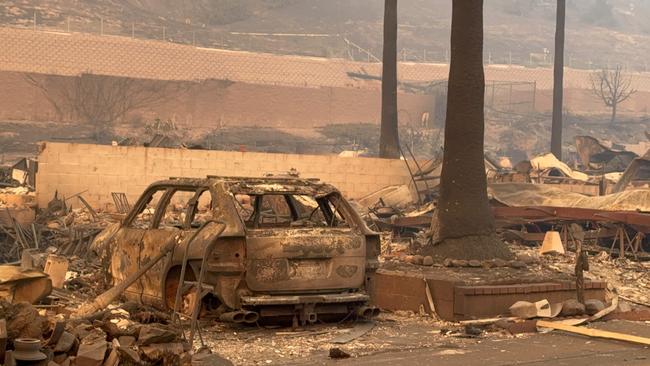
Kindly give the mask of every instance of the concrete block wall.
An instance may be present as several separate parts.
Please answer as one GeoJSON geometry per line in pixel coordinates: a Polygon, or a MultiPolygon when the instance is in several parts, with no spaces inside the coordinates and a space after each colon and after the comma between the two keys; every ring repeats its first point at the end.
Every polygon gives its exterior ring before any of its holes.
{"type": "Polygon", "coordinates": [[[282,174],[294,168],[305,178],[318,178],[337,187],[347,198],[359,198],[389,185],[409,184],[410,177],[404,161],[373,158],[344,158],[332,155],[301,155],[246,152],[171,149],[45,142],[41,148],[37,178],[37,200],[39,207],[45,207],[57,192],[66,197],[82,192],[85,199],[96,208],[111,209],[113,201],[110,192],[124,192],[132,204],[150,183],[171,177],[204,177],[208,175],[259,177],[267,173],[282,174]]]}

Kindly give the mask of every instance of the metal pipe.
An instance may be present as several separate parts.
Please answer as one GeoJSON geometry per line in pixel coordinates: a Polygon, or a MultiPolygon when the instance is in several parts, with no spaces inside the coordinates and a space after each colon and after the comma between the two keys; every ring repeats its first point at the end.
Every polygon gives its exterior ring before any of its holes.
{"type": "Polygon", "coordinates": [[[176,235],[175,237],[170,238],[157,255],[151,259],[136,272],[132,274],[120,283],[98,296],[97,296],[93,302],[82,305],[75,312],[76,317],[82,317],[103,309],[115,299],[119,296],[131,285],[141,277],[151,268],[170,252],[172,251],[176,244],[176,235]]]}
{"type": "Polygon", "coordinates": [[[379,309],[373,306],[362,306],[358,308],[356,312],[358,316],[360,316],[364,318],[371,318],[379,315],[379,309]]]}
{"type": "Polygon", "coordinates": [[[197,326],[198,319],[198,315],[200,308],[203,290],[202,285],[204,279],[207,266],[208,254],[212,252],[217,243],[217,238],[222,234],[226,227],[225,223],[221,223],[222,226],[217,234],[215,239],[210,242],[205,248],[203,255],[199,277],[197,284],[197,299],[195,302],[191,320],[190,333],[189,343],[193,346],[193,341],[197,326]]]}
{"type": "MultiPolygon", "coordinates": [[[[193,234],[190,239],[189,239],[184,251],[181,270],[178,286],[176,293],[174,307],[172,315],[172,324],[174,324],[179,310],[181,294],[182,294],[182,284],[184,281],[189,253],[189,249],[194,240],[199,233],[210,223],[215,223],[223,225],[223,229],[219,232],[217,236],[221,234],[225,228],[225,224],[223,222],[214,220],[208,220],[201,225],[193,234]]],[[[200,299],[200,292],[198,295],[197,303],[200,299]]],[[[180,324],[180,317],[178,317],[179,322],[180,324]]]]}
{"type": "Polygon", "coordinates": [[[259,315],[257,312],[249,311],[244,311],[244,322],[249,323],[256,323],[259,319],[259,315]]]}
{"type": "Polygon", "coordinates": [[[235,311],[231,312],[227,312],[220,315],[219,319],[223,322],[239,323],[246,322],[246,315],[247,315],[245,311],[235,311]]]}

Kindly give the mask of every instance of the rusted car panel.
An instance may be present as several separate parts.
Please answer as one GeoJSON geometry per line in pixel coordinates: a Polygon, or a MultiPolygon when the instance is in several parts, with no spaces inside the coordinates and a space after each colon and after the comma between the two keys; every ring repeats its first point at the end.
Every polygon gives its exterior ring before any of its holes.
{"type": "MultiPolygon", "coordinates": [[[[129,228],[121,228],[113,237],[113,242],[117,244],[110,249],[112,254],[111,259],[110,271],[116,283],[124,280],[128,275],[137,271],[139,267],[139,245],[144,235],[144,230],[129,228]]],[[[129,300],[138,301],[142,292],[142,283],[137,280],[134,284],[127,288],[125,295],[129,300]]]]}
{"type": "MultiPolygon", "coordinates": [[[[369,300],[365,290],[378,265],[379,237],[367,227],[363,221],[334,187],[317,181],[291,178],[253,178],[210,177],[203,179],[180,178],[157,182],[147,188],[115,233],[106,240],[106,247],[94,249],[111,253],[110,273],[114,281],[121,281],[158,253],[162,245],[171,239],[177,243],[175,249],[127,290],[125,297],[162,308],[173,308],[179,283],[184,282],[183,295],[190,297],[205,255],[206,275],[202,287],[210,289],[210,294],[203,298],[205,310],[232,311],[258,312],[263,316],[298,314],[301,321],[315,321],[315,313],[346,313],[363,306],[369,300]],[[179,276],[185,255],[188,268],[182,281],[179,276]],[[220,225],[226,225],[220,236],[220,225]],[[208,253],[205,248],[214,248],[208,253]]],[[[227,320],[237,316],[225,316],[227,320]]]]}
{"type": "Polygon", "coordinates": [[[275,292],[284,293],[291,291],[319,291],[361,288],[364,279],[365,261],[365,245],[364,238],[360,233],[350,230],[294,229],[292,230],[251,230],[247,238],[249,267],[246,276],[246,282],[251,290],[271,293],[275,292]]]}

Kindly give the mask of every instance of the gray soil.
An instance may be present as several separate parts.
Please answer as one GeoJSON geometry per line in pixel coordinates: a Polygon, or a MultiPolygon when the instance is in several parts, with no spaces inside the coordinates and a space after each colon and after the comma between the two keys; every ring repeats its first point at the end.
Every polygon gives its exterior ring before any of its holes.
{"type": "Polygon", "coordinates": [[[435,261],[442,261],[447,258],[456,259],[464,259],[469,260],[473,259],[480,260],[496,259],[497,258],[506,260],[513,259],[513,255],[506,244],[498,238],[496,234],[484,236],[469,236],[461,238],[455,238],[445,239],[440,242],[429,245],[421,249],[420,254],[425,256],[429,255],[433,257],[435,261]]]}

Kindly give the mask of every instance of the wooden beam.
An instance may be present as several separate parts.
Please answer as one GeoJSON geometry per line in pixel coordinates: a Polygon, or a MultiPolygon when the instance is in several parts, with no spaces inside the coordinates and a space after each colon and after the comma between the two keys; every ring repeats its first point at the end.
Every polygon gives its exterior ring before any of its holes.
{"type": "Polygon", "coordinates": [[[617,340],[646,345],[650,345],[650,338],[648,338],[620,333],[581,327],[548,321],[540,320],[537,322],[537,326],[547,328],[565,331],[566,332],[593,337],[617,340]]]}

